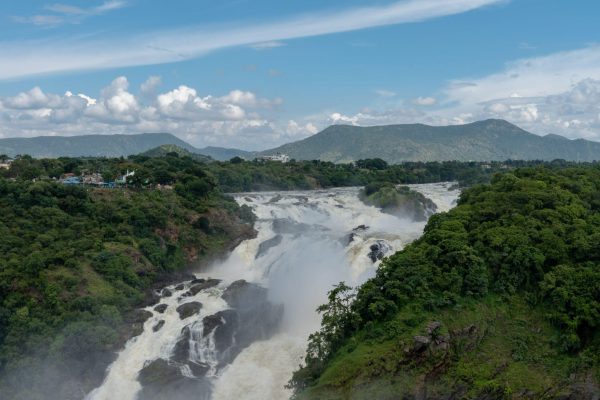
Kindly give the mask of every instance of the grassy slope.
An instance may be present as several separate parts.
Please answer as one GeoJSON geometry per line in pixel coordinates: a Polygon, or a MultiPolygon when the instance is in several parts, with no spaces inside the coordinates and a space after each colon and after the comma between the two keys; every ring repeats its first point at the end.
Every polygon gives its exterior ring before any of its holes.
{"type": "Polygon", "coordinates": [[[376,330],[360,331],[338,352],[317,384],[301,394],[298,399],[378,399],[423,398],[441,399],[453,394],[458,398],[481,398],[483,392],[494,398],[510,398],[536,392],[536,397],[556,397],[567,385],[571,374],[581,360],[557,351],[553,339],[558,333],[544,318],[544,310],[530,308],[522,297],[503,298],[490,296],[480,302],[472,302],[460,308],[423,314],[404,311],[398,314],[395,319],[379,326],[376,330]],[[432,321],[442,322],[441,334],[453,333],[449,348],[444,350],[433,346],[421,355],[409,353],[415,335],[426,335],[426,325],[432,321]],[[473,334],[461,336],[461,332],[472,326],[476,327],[473,334]],[[547,393],[546,388],[555,388],[547,393]]]}

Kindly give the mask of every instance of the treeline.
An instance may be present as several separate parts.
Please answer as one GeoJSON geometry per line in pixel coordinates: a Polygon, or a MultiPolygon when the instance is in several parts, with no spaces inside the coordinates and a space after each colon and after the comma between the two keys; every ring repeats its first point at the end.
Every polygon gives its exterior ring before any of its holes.
{"type": "Polygon", "coordinates": [[[228,192],[305,189],[351,186],[363,186],[373,182],[386,182],[396,184],[409,184],[456,181],[462,186],[469,186],[474,184],[488,182],[494,174],[516,168],[543,164],[557,168],[577,164],[558,160],[553,162],[531,161],[479,162],[409,162],[391,165],[380,159],[359,160],[355,163],[341,164],[319,161],[291,161],[287,163],[255,161],[245,161],[239,158],[235,158],[228,162],[216,162],[208,164],[207,168],[217,180],[222,190],[228,192]]]}
{"type": "Polygon", "coordinates": [[[374,276],[355,292],[341,283],[329,295],[330,302],[319,309],[323,314],[322,329],[311,336],[304,367],[295,373],[291,383],[302,399],[329,387],[341,398],[344,391],[359,387],[357,380],[363,379],[363,385],[384,375],[387,386],[402,369],[405,379],[398,390],[422,390],[430,374],[436,377],[429,385],[443,381],[445,394],[468,398],[513,398],[535,398],[543,394],[530,391],[541,385],[549,396],[558,395],[574,377],[588,381],[590,390],[598,390],[600,374],[600,169],[597,165],[557,169],[541,167],[520,169],[496,176],[486,185],[477,185],[464,191],[456,209],[431,217],[421,238],[384,261],[374,276]],[[470,315],[474,320],[484,313],[469,314],[468,309],[474,307],[494,314],[485,329],[477,325],[464,329],[481,330],[482,336],[469,348],[464,338],[457,342],[445,338],[462,337],[454,330],[445,335],[428,327],[431,337],[415,337],[425,343],[447,343],[447,348],[431,346],[428,354],[434,358],[436,348],[445,355],[429,365],[413,354],[411,347],[398,347],[408,332],[423,330],[428,318],[440,317],[448,309],[447,322],[452,325],[470,315]],[[506,324],[522,321],[514,330],[503,331],[503,323],[494,320],[503,313],[511,314],[506,324]],[[370,351],[350,361],[355,348],[363,346],[370,351]],[[518,373],[510,372],[511,364],[520,365],[518,373]],[[542,322],[531,322],[534,315],[541,315],[542,322]],[[546,322],[555,329],[547,331],[542,328],[546,322]],[[479,351],[484,353],[483,359],[478,360],[479,351]],[[548,346],[535,353],[543,343],[548,346]]]}

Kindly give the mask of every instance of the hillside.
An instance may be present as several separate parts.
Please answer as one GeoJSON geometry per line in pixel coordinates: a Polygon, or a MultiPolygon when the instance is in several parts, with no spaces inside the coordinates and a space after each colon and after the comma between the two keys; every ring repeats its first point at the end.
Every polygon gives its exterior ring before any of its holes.
{"type": "Polygon", "coordinates": [[[489,185],[478,185],[464,191],[457,206],[449,212],[431,217],[421,238],[383,261],[375,276],[354,291],[342,283],[329,293],[329,303],[321,307],[322,329],[311,336],[304,367],[295,373],[291,384],[297,391],[297,399],[557,399],[596,399],[600,394],[600,253],[596,250],[600,234],[600,204],[597,198],[600,174],[594,165],[553,170],[543,167],[521,169],[497,175],[489,185]]]}
{"type": "Polygon", "coordinates": [[[421,124],[362,127],[342,125],[334,125],[311,137],[260,153],[265,154],[284,153],[295,159],[316,159],[335,162],[346,162],[369,158],[381,158],[390,163],[396,163],[404,161],[443,161],[447,160],[468,161],[483,161],[515,159],[526,160],[545,160],[562,159],[574,161],[591,161],[600,159],[600,143],[583,140],[570,140],[557,135],[548,135],[544,137],[532,134],[503,120],[486,120],[464,125],[452,126],[429,126],[421,124]]]}
{"type": "Polygon", "coordinates": [[[12,156],[19,154],[27,154],[37,158],[78,157],[92,156],[97,157],[118,157],[141,153],[165,144],[171,144],[192,152],[198,152],[194,147],[171,134],[165,133],[144,133],[135,135],[90,135],[66,137],[56,136],[45,136],[29,138],[12,138],[0,139],[0,153],[12,156]]]}
{"type": "Polygon", "coordinates": [[[214,160],[210,157],[202,154],[196,153],[191,152],[183,148],[176,145],[169,144],[165,144],[152,149],[151,149],[140,154],[142,156],[155,157],[165,157],[170,153],[174,153],[181,157],[189,157],[197,161],[202,162],[209,162],[214,160]]]}
{"type": "Polygon", "coordinates": [[[199,153],[210,157],[216,160],[221,161],[227,161],[235,157],[240,157],[247,160],[251,160],[255,158],[256,153],[237,149],[229,148],[215,147],[210,146],[195,150],[195,151],[199,153]]]}

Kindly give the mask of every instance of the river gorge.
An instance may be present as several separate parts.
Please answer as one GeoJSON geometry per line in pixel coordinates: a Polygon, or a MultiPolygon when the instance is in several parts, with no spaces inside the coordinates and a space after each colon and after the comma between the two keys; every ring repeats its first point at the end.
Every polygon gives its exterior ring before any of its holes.
{"type": "MultiPolygon", "coordinates": [[[[255,225],[257,236],[238,245],[226,258],[197,273],[195,279],[168,286],[159,292],[160,302],[145,309],[147,319],[141,334],[129,340],[109,369],[102,385],[87,395],[86,400],[212,399],[217,400],[239,399],[276,400],[289,398],[292,393],[284,386],[303,359],[308,335],[319,329],[320,317],[315,309],[327,301],[327,292],[341,280],[354,287],[373,276],[382,257],[391,255],[421,235],[426,222],[383,213],[379,209],[363,204],[359,198],[359,187],[309,191],[243,193],[234,196],[238,204],[250,206],[257,217],[255,225]]],[[[432,201],[437,207],[427,213],[447,211],[455,205],[459,192],[451,182],[409,186],[432,201]]]]}

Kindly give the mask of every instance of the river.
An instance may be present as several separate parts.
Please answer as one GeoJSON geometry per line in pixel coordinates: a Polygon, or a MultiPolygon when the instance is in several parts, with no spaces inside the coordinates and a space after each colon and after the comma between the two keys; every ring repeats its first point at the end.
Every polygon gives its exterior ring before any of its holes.
{"type": "MultiPolygon", "coordinates": [[[[421,236],[425,223],[383,213],[379,209],[365,205],[358,198],[359,187],[308,191],[244,193],[235,196],[237,203],[251,206],[258,219],[255,225],[258,237],[243,242],[224,260],[197,274],[197,279],[170,286],[161,291],[161,307],[146,307],[153,315],[145,322],[142,334],[128,341],[116,360],[109,368],[103,384],[86,396],[86,400],[137,400],[172,399],[238,400],[243,399],[277,400],[289,398],[290,394],[285,385],[303,358],[308,335],[319,328],[320,318],[315,309],[326,301],[326,295],[333,285],[343,281],[352,286],[358,285],[374,275],[382,255],[389,255],[421,236]]],[[[459,193],[450,183],[408,185],[434,202],[439,213],[453,208],[459,193]]]]}

